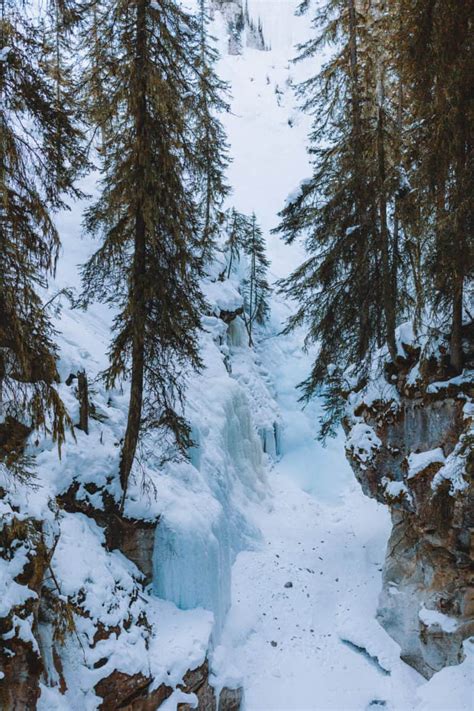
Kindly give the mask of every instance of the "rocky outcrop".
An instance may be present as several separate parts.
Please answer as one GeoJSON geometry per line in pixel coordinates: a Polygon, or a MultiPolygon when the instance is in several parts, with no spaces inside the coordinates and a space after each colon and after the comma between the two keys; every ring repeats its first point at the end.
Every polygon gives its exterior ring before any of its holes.
{"type": "Polygon", "coordinates": [[[118,708],[128,711],[155,711],[173,692],[172,687],[162,684],[156,689],[150,690],[153,679],[140,674],[130,675],[116,670],[111,674],[100,681],[95,687],[96,695],[103,699],[99,707],[100,711],[113,711],[118,708]]]}
{"type": "MultiPolygon", "coordinates": [[[[243,697],[243,692],[242,688],[232,689],[225,687],[220,691],[218,700],[215,690],[209,682],[209,669],[207,661],[197,669],[188,672],[183,679],[183,684],[179,687],[183,692],[196,695],[198,702],[197,711],[240,711],[243,697]]],[[[178,706],[178,711],[191,711],[194,707],[186,703],[180,703],[178,706]]]]}
{"type": "Polygon", "coordinates": [[[90,491],[84,491],[82,497],[78,497],[79,487],[75,481],[69,489],[58,497],[57,502],[62,509],[71,513],[83,513],[94,520],[104,529],[107,549],[111,550],[118,549],[130,560],[135,564],[143,575],[144,585],[151,583],[153,574],[153,554],[155,538],[155,532],[158,520],[148,520],[127,518],[119,514],[118,509],[114,501],[96,486],[90,491]],[[88,499],[88,495],[95,495],[99,494],[103,502],[103,508],[95,508],[88,499]]]}
{"type": "Polygon", "coordinates": [[[30,630],[37,628],[41,588],[44,575],[49,563],[51,552],[45,541],[41,522],[34,519],[17,517],[16,513],[1,496],[2,518],[0,532],[1,587],[0,592],[0,708],[11,711],[35,708],[39,695],[39,682],[43,669],[43,662],[36,639],[30,630]]]}
{"type": "Polygon", "coordinates": [[[347,456],[365,493],[388,506],[392,514],[393,529],[388,543],[383,576],[383,589],[379,599],[378,618],[385,629],[400,645],[402,658],[427,678],[445,666],[459,663],[463,659],[462,641],[474,633],[474,568],[473,564],[474,496],[472,480],[474,471],[473,396],[472,372],[465,371],[463,377],[439,380],[440,372],[412,358],[408,349],[405,366],[396,376],[387,372],[377,397],[373,396],[373,386],[349,397],[349,414],[345,423],[347,434],[347,456]]]}
{"type": "MultiPolygon", "coordinates": [[[[128,711],[154,711],[160,708],[163,702],[171,696],[173,690],[170,686],[163,684],[155,689],[150,689],[153,679],[140,674],[130,675],[115,671],[106,678],[100,681],[95,688],[96,694],[104,700],[99,708],[103,711],[113,711],[119,708],[128,711]]],[[[187,672],[178,688],[185,694],[194,694],[198,701],[197,711],[240,711],[243,694],[241,689],[230,689],[224,686],[219,695],[219,703],[217,703],[216,692],[209,682],[209,667],[206,660],[202,665],[187,672]]],[[[178,703],[178,711],[190,711],[196,707],[187,703],[178,703]]]]}
{"type": "Polygon", "coordinates": [[[243,699],[243,689],[241,688],[232,689],[225,687],[221,690],[219,697],[218,711],[240,711],[243,699]]]}
{"type": "Polygon", "coordinates": [[[117,548],[129,559],[133,562],[143,574],[145,586],[151,583],[153,575],[153,553],[155,541],[155,531],[159,521],[149,521],[138,519],[130,519],[115,515],[110,519],[107,529],[106,539],[108,548],[113,549],[117,548]]]}
{"type": "MultiPolygon", "coordinates": [[[[127,673],[116,668],[114,657],[121,665],[121,655],[115,651],[129,634],[132,647],[141,639],[144,655],[154,631],[147,617],[146,590],[152,575],[152,556],[156,522],[123,518],[113,507],[102,510],[95,509],[85,500],[76,498],[77,490],[73,487],[57,500],[58,508],[48,522],[23,516],[0,490],[0,614],[0,710],[5,711],[34,711],[37,707],[42,683],[63,695],[69,692],[63,665],[70,638],[78,643],[89,678],[94,680],[94,692],[101,701],[98,707],[104,711],[155,711],[172,695],[174,687],[164,682],[156,686],[155,679],[143,672],[127,673]],[[64,594],[55,572],[55,556],[61,548],[61,532],[64,522],[83,521],[83,526],[68,528],[65,536],[88,530],[87,519],[102,539],[103,553],[93,564],[104,567],[99,577],[107,576],[114,589],[105,596],[99,616],[94,588],[86,584],[69,595],[64,594]],[[108,565],[112,563],[113,551],[118,549],[140,569],[124,567],[116,573],[115,583],[111,581],[108,565]]],[[[218,699],[210,680],[209,666],[206,660],[202,665],[187,672],[177,688],[188,694],[196,694],[200,711],[239,711],[242,695],[241,689],[222,689],[218,699]]],[[[182,711],[192,706],[180,704],[182,711]]]]}

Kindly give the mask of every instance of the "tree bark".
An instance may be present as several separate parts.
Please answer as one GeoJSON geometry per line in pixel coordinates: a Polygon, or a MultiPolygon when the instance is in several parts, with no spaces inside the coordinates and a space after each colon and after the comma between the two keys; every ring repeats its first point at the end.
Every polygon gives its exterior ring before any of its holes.
{"type": "Polygon", "coordinates": [[[87,377],[85,371],[80,371],[77,373],[79,408],[79,423],[78,428],[85,432],[87,434],[89,434],[89,407],[88,384],[87,377]]]}
{"type": "Polygon", "coordinates": [[[369,345],[370,324],[369,303],[367,296],[368,274],[368,261],[367,246],[368,236],[366,232],[367,226],[367,221],[362,204],[362,197],[361,193],[364,177],[362,167],[361,118],[359,77],[358,72],[357,33],[357,22],[356,9],[354,0],[347,0],[347,4],[349,23],[349,55],[351,86],[352,118],[352,125],[351,129],[355,179],[356,184],[354,188],[359,195],[356,206],[356,219],[361,228],[361,235],[358,252],[358,262],[359,282],[358,287],[360,302],[359,331],[357,349],[359,361],[364,361],[369,345]]]}
{"type": "Polygon", "coordinates": [[[391,359],[395,363],[397,355],[395,336],[395,327],[396,323],[395,306],[392,291],[392,273],[390,267],[390,252],[389,248],[390,236],[387,219],[386,174],[385,139],[384,132],[385,128],[383,72],[380,78],[377,133],[378,168],[379,176],[379,209],[382,265],[382,288],[384,307],[386,341],[391,359]]]}
{"type": "Polygon", "coordinates": [[[119,511],[123,512],[129,480],[138,444],[142,419],[144,372],[145,330],[145,282],[146,260],[146,226],[144,216],[145,177],[143,156],[146,149],[146,114],[147,110],[146,99],[145,61],[146,45],[146,18],[147,0],[141,0],[137,9],[137,27],[136,40],[135,77],[137,94],[134,111],[136,150],[136,181],[137,201],[135,211],[134,253],[132,270],[131,301],[132,335],[132,369],[130,398],[127,425],[120,461],[120,481],[123,492],[119,511]]]}
{"type": "Polygon", "coordinates": [[[452,305],[452,318],[450,344],[450,363],[452,368],[458,373],[462,373],[463,363],[462,338],[462,321],[463,299],[463,280],[462,276],[456,275],[452,305]]]}

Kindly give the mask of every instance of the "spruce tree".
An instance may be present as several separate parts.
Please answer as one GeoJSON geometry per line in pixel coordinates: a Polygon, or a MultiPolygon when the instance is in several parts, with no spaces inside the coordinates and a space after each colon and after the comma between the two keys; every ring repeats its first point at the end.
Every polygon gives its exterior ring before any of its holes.
{"type": "Polygon", "coordinates": [[[247,224],[247,236],[245,248],[249,261],[248,275],[243,284],[244,302],[244,320],[248,335],[250,348],[254,345],[253,337],[255,324],[263,325],[267,319],[270,311],[268,300],[270,289],[267,279],[267,274],[269,263],[265,251],[265,242],[254,212],[247,224]]]}
{"type": "Polygon", "coordinates": [[[40,293],[55,268],[60,241],[52,216],[53,211],[64,207],[63,194],[78,195],[73,180],[85,162],[80,143],[81,136],[71,109],[71,88],[55,70],[55,64],[47,59],[56,56],[59,28],[50,26],[48,17],[35,17],[33,3],[1,0],[0,37],[0,340],[0,464],[21,477],[28,476],[27,460],[23,454],[25,436],[32,430],[49,432],[60,448],[70,421],[55,386],[59,379],[56,365],[57,351],[54,341],[55,333],[40,293]],[[58,88],[61,82],[61,102],[57,102],[58,88]]]}
{"type": "Polygon", "coordinates": [[[410,119],[408,135],[412,161],[410,180],[419,205],[418,230],[425,235],[424,286],[434,311],[450,335],[450,362],[454,372],[460,372],[463,366],[462,333],[464,290],[474,271],[474,211],[472,197],[474,186],[473,126],[474,122],[474,51],[472,37],[474,22],[474,3],[451,0],[444,2],[398,0],[398,22],[394,23],[389,37],[396,59],[396,68],[405,92],[405,100],[410,119]]]}
{"type": "Polygon", "coordinates": [[[398,300],[399,238],[391,228],[401,173],[398,130],[394,108],[395,93],[391,63],[380,44],[386,18],[381,2],[367,3],[350,0],[328,0],[316,13],[313,23],[315,36],[302,46],[297,61],[314,57],[328,44],[333,53],[318,75],[307,80],[298,88],[304,109],[314,116],[310,140],[313,174],[282,212],[279,231],[289,244],[300,236],[305,238],[309,257],[281,286],[283,291],[297,301],[297,311],[287,324],[286,332],[302,325],[307,326],[306,345],[318,343],[319,351],[310,375],[301,385],[303,399],[308,399],[325,387],[328,404],[325,430],[329,431],[342,410],[336,405],[338,388],[342,395],[342,374],[349,365],[356,364],[359,378],[363,378],[374,349],[386,343],[392,359],[396,360],[395,331],[398,300]],[[328,367],[332,373],[329,393],[328,367]]]}
{"type": "Polygon", "coordinates": [[[209,18],[206,0],[199,0],[199,51],[197,103],[195,109],[190,114],[190,119],[194,118],[195,148],[199,163],[196,175],[197,180],[194,188],[197,200],[200,204],[201,242],[205,258],[210,258],[218,234],[224,222],[224,215],[222,205],[229,191],[225,178],[225,171],[229,162],[227,141],[223,127],[218,117],[218,113],[229,109],[225,101],[226,85],[216,74],[215,67],[218,56],[217,51],[213,45],[214,38],[209,35],[209,18]]]}
{"type": "Polygon", "coordinates": [[[89,73],[89,81],[103,81],[103,92],[91,91],[90,113],[98,127],[107,124],[103,154],[101,195],[86,217],[86,228],[101,238],[101,245],[83,269],[83,305],[96,298],[117,308],[109,354],[111,363],[104,376],[108,388],[130,375],[131,383],[129,412],[120,461],[120,480],[122,487],[122,510],[138,446],[150,429],[161,434],[163,459],[185,456],[191,443],[189,426],[183,415],[185,373],[201,368],[197,339],[204,304],[198,281],[202,271],[202,214],[194,196],[195,177],[203,174],[203,152],[192,130],[198,122],[204,125],[212,108],[202,104],[202,35],[199,19],[186,12],[176,0],[108,0],[98,3],[90,17],[97,27],[86,32],[90,65],[95,67],[106,58],[101,74],[89,73]],[[107,95],[107,105],[100,97],[107,95]]]}
{"type": "Polygon", "coordinates": [[[230,55],[240,55],[242,52],[242,34],[245,27],[245,20],[243,8],[242,7],[233,14],[228,21],[227,27],[229,40],[228,41],[228,50],[230,55]]]}
{"type": "Polygon", "coordinates": [[[250,221],[248,217],[234,208],[232,208],[226,216],[226,223],[227,239],[225,243],[225,248],[228,252],[227,257],[227,278],[229,278],[236,263],[240,261],[241,254],[245,251],[248,239],[250,225],[250,221]]]}

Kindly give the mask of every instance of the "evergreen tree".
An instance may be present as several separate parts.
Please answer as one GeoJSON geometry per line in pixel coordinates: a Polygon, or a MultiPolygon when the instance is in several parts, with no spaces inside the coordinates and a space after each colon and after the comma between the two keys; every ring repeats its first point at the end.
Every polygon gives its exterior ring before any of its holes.
{"type": "Polygon", "coordinates": [[[215,40],[208,33],[209,18],[205,0],[199,0],[199,55],[197,104],[190,116],[195,118],[195,149],[200,163],[195,187],[196,199],[200,204],[201,240],[204,257],[209,257],[224,220],[222,205],[229,191],[225,178],[225,171],[229,163],[227,142],[224,130],[217,114],[229,109],[224,99],[227,86],[215,73],[215,64],[217,60],[217,51],[211,43],[215,40]]]}
{"type": "Polygon", "coordinates": [[[110,352],[110,365],[105,374],[107,387],[111,387],[131,373],[131,387],[128,420],[120,460],[120,480],[123,492],[122,509],[138,445],[152,428],[162,434],[164,458],[184,456],[190,444],[190,428],[183,415],[183,402],[186,373],[201,366],[197,341],[201,313],[205,306],[198,282],[202,271],[202,216],[193,193],[197,175],[202,175],[202,148],[197,146],[193,129],[197,122],[205,123],[210,106],[202,108],[202,35],[199,22],[174,0],[107,0],[97,4],[90,17],[96,24],[95,31],[86,30],[90,65],[95,67],[106,58],[101,75],[89,74],[89,80],[102,81],[104,90],[98,94],[92,91],[91,114],[97,126],[106,125],[101,196],[87,214],[86,226],[89,231],[101,235],[101,246],[83,269],[84,304],[95,298],[118,307],[110,352]],[[107,95],[107,106],[100,98],[107,95]]]}
{"type": "Polygon", "coordinates": [[[245,20],[243,8],[241,8],[229,19],[227,28],[229,37],[228,46],[229,55],[240,55],[242,52],[242,34],[245,27],[245,20]]]}
{"type": "Polygon", "coordinates": [[[425,274],[424,287],[432,302],[432,306],[450,333],[450,362],[454,371],[461,372],[463,363],[462,343],[463,295],[468,279],[472,279],[474,268],[474,211],[472,197],[474,190],[473,126],[474,122],[474,51],[472,37],[474,22],[474,5],[473,1],[449,0],[443,2],[428,0],[398,0],[398,20],[393,23],[389,37],[396,59],[396,68],[405,91],[405,100],[410,119],[408,137],[412,160],[410,180],[419,206],[417,217],[418,231],[429,237],[423,266],[425,274]]]}
{"type": "Polygon", "coordinates": [[[254,212],[247,224],[248,230],[245,251],[249,259],[249,266],[248,275],[243,285],[244,299],[244,320],[249,340],[249,346],[253,347],[253,333],[255,324],[263,325],[268,317],[269,309],[268,299],[270,291],[267,279],[267,274],[269,263],[265,253],[265,242],[254,212]]]}
{"type": "Polygon", "coordinates": [[[227,278],[230,278],[235,263],[239,261],[241,253],[245,251],[249,233],[250,225],[249,218],[242,213],[238,212],[234,207],[227,216],[226,225],[228,236],[225,245],[228,252],[227,278]]]}
{"type": "MultiPolygon", "coordinates": [[[[279,229],[288,244],[300,236],[305,236],[309,257],[292,275],[281,283],[282,289],[299,303],[296,313],[289,321],[286,332],[303,324],[308,326],[306,344],[318,343],[319,351],[310,376],[301,385],[304,399],[309,399],[328,382],[328,370],[336,365],[340,379],[346,367],[353,363],[358,364],[359,378],[363,376],[374,348],[386,342],[392,359],[396,359],[395,332],[398,294],[399,234],[392,231],[391,226],[401,176],[399,134],[394,107],[395,92],[390,61],[380,44],[386,18],[382,2],[356,2],[352,0],[329,0],[316,13],[313,23],[316,36],[300,47],[299,60],[315,57],[326,44],[333,48],[333,54],[317,76],[309,79],[299,87],[304,109],[314,116],[310,137],[313,174],[283,211],[279,229]]],[[[327,431],[332,429],[331,418],[339,417],[340,407],[336,406],[336,390],[342,391],[342,381],[333,374],[331,390],[325,393],[333,405],[327,408],[327,431]]],[[[305,2],[300,10],[308,9],[305,2]]]]}
{"type": "Polygon", "coordinates": [[[47,276],[54,271],[60,243],[59,236],[52,219],[52,212],[63,207],[62,194],[78,195],[72,184],[85,159],[80,146],[80,137],[71,108],[71,90],[48,57],[55,56],[60,28],[48,25],[48,18],[33,19],[33,3],[2,0],[0,26],[0,250],[0,390],[0,463],[19,476],[28,476],[27,461],[23,456],[24,438],[30,431],[40,429],[51,433],[60,450],[70,420],[55,387],[59,379],[56,364],[57,354],[52,326],[39,290],[47,286],[47,276]],[[61,83],[61,102],[57,101],[58,87],[61,83]]]}

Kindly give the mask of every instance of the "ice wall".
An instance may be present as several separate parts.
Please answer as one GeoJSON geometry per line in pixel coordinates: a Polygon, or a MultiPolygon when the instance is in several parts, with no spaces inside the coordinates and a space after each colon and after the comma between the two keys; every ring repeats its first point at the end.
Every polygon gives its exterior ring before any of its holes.
{"type": "Polygon", "coordinates": [[[265,466],[262,444],[252,417],[251,406],[244,388],[225,372],[225,376],[219,371],[218,377],[209,377],[203,385],[199,407],[193,422],[194,445],[185,475],[183,466],[173,474],[181,477],[182,495],[163,511],[156,533],[154,556],[154,574],[153,591],[160,597],[173,602],[182,609],[201,607],[212,611],[215,617],[214,642],[218,640],[231,599],[231,568],[237,552],[254,544],[258,534],[252,520],[252,504],[264,496],[265,466]]]}
{"type": "Polygon", "coordinates": [[[228,527],[224,516],[222,513],[217,522],[207,531],[179,530],[165,520],[158,526],[156,532],[154,593],[160,597],[173,602],[181,609],[192,609],[200,607],[212,611],[214,615],[215,623],[213,635],[215,639],[219,636],[227,610],[230,604],[230,590],[232,554],[228,527]]]}

